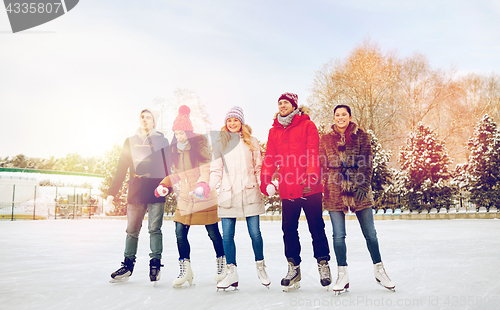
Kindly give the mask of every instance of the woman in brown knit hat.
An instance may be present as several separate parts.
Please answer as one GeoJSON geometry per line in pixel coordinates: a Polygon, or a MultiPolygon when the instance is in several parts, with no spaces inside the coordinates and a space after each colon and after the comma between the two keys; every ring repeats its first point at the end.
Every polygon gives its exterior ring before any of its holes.
{"type": "Polygon", "coordinates": [[[179,113],[173,124],[174,136],[170,147],[169,158],[173,172],[161,182],[155,192],[156,195],[163,196],[168,195],[168,188],[180,181],[180,190],[174,220],[176,227],[177,244],[179,253],[180,274],[173,282],[174,287],[180,287],[187,281],[191,286],[193,278],[193,274],[190,264],[190,246],[187,236],[191,225],[204,225],[213,244],[216,253],[217,271],[215,279],[218,283],[225,275],[225,258],[221,234],[218,227],[217,202],[217,193],[210,190],[208,185],[210,173],[210,159],[207,140],[204,136],[193,133],[193,127],[189,117],[190,113],[190,108],[184,105],[179,108],[179,113]]]}

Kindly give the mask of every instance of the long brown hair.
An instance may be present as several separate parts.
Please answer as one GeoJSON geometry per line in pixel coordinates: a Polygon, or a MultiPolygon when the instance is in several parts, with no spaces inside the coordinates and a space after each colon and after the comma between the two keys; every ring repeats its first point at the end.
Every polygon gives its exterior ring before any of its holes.
{"type": "MultiPolygon", "coordinates": [[[[204,153],[202,149],[207,147],[207,139],[205,136],[196,134],[191,131],[185,131],[188,138],[189,143],[191,147],[189,151],[190,159],[192,167],[196,167],[200,165],[200,163],[206,163],[210,161],[210,158],[206,149],[204,153]]],[[[178,168],[179,164],[179,153],[177,147],[177,140],[174,134],[170,148],[170,161],[174,167],[178,168]]]]}

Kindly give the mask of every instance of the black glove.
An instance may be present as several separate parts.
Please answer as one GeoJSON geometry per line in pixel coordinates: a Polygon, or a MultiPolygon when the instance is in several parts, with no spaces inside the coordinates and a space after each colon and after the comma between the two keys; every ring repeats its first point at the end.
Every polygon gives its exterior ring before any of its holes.
{"type": "Polygon", "coordinates": [[[360,188],[357,188],[355,192],[355,196],[358,201],[361,201],[365,199],[367,195],[367,192],[364,190],[360,188]]]}
{"type": "Polygon", "coordinates": [[[317,177],[310,175],[301,183],[306,185],[305,186],[303,189],[303,194],[309,194],[311,191],[312,193],[312,187],[316,186],[318,183],[317,177]]]}

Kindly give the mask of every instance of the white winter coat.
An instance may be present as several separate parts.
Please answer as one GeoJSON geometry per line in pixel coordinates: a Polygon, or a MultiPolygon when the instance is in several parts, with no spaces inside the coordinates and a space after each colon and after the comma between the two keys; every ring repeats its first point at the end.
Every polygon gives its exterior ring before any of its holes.
{"type": "Polygon", "coordinates": [[[226,148],[221,152],[221,143],[214,144],[214,160],[211,164],[210,175],[210,188],[214,190],[219,182],[220,184],[218,199],[218,216],[222,218],[227,218],[246,217],[258,215],[265,213],[265,209],[260,188],[260,172],[262,164],[262,158],[259,144],[255,137],[251,137],[251,141],[255,148],[253,152],[250,149],[244,142],[242,137],[238,134],[231,133],[231,138],[226,148]]]}

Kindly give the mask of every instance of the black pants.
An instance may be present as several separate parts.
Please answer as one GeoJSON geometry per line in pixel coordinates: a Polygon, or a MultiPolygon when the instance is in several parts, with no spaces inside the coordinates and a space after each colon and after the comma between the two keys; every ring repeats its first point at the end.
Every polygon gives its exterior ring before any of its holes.
{"type": "Polygon", "coordinates": [[[317,193],[306,197],[295,199],[282,199],[282,227],[285,251],[285,255],[287,258],[293,258],[297,265],[302,261],[300,256],[301,248],[299,240],[298,228],[301,211],[303,209],[306,217],[308,226],[312,239],[314,257],[317,259],[326,257],[328,262],[330,259],[330,251],[325,231],[325,226],[322,214],[322,193],[317,193]]]}

